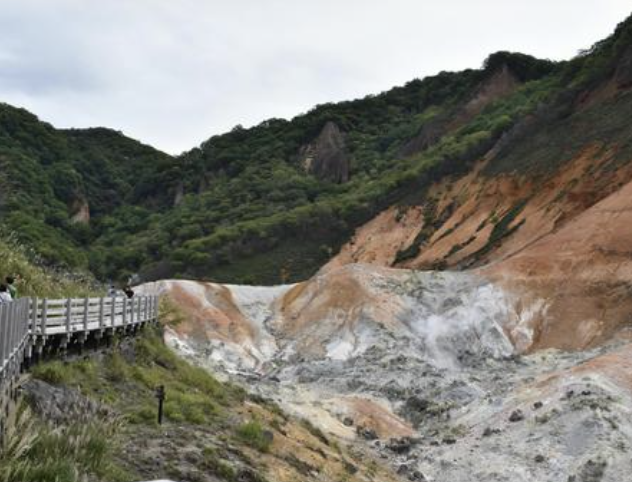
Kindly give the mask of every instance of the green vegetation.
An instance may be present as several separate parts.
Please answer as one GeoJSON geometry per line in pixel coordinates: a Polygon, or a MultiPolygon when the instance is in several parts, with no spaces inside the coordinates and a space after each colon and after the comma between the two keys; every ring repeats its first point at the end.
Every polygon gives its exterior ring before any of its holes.
{"type": "Polygon", "coordinates": [[[10,434],[0,455],[0,482],[77,482],[84,479],[86,475],[91,474],[99,479],[114,482],[133,480],[130,475],[113,461],[113,456],[118,447],[115,436],[120,428],[118,420],[99,418],[88,420],[79,420],[67,426],[53,426],[33,417],[29,410],[23,405],[19,411],[16,425],[10,434]]]}
{"type": "Polygon", "coordinates": [[[239,426],[236,431],[236,435],[243,443],[264,453],[269,451],[272,441],[271,432],[265,430],[262,424],[258,420],[253,420],[239,426]]]}
{"type": "MultiPolygon", "coordinates": [[[[353,230],[389,205],[424,201],[429,186],[438,180],[463,174],[484,155],[494,153],[484,171],[487,176],[509,171],[533,175],[543,173],[577,154],[589,142],[608,148],[617,145],[619,159],[627,159],[632,152],[632,138],[626,122],[632,103],[630,90],[606,102],[579,108],[592,90],[609,78],[621,85],[632,85],[632,72],[627,61],[632,55],[632,20],[628,19],[608,38],[569,62],[555,63],[516,53],[499,52],[488,57],[482,69],[453,73],[445,72],[375,95],[348,102],[321,105],[291,120],[271,119],[247,130],[238,125],[230,132],[210,138],[199,147],[174,158],[108,129],[57,130],[23,110],[0,104],[0,184],[6,194],[0,200],[1,223],[27,245],[35,246],[46,263],[89,269],[100,279],[122,280],[137,272],[147,279],[175,276],[247,283],[270,283],[303,279],[314,273],[351,236],[353,230]],[[351,181],[342,185],[321,180],[305,173],[298,155],[302,146],[311,143],[328,121],[335,122],[344,133],[351,166],[351,181]],[[461,116],[465,107],[499,69],[506,69],[522,83],[513,93],[495,100],[475,115],[461,116]],[[91,223],[78,222],[74,215],[88,204],[91,223]],[[420,149],[406,149],[419,136],[428,138],[420,149]]],[[[429,232],[397,256],[400,262],[415,256],[429,232]]]]}
{"type": "Polygon", "coordinates": [[[32,376],[52,384],[72,385],[78,387],[83,394],[91,398],[102,401],[120,410],[127,421],[133,424],[147,424],[152,425],[156,423],[156,408],[155,389],[163,384],[167,394],[164,409],[164,416],[167,421],[197,424],[213,423],[220,419],[225,408],[244,399],[244,392],[238,387],[221,383],[203,369],[190,365],[165,346],[157,330],[148,328],[146,333],[134,342],[134,359],[126,359],[117,351],[110,352],[101,360],[94,358],[68,363],[60,361],[51,361],[37,365],[32,371],[32,376]],[[127,393],[133,393],[133,401],[126,398],[127,393]]]}
{"type": "MultiPolygon", "coordinates": [[[[99,416],[78,413],[70,420],[43,420],[36,416],[23,416],[11,437],[5,451],[0,451],[0,481],[49,482],[128,482],[166,476],[175,480],[207,480],[209,474],[229,482],[244,480],[266,482],[265,474],[279,464],[291,474],[293,470],[309,479],[315,479],[312,469],[306,475],[301,472],[315,456],[333,472],[340,474],[348,472],[347,451],[307,421],[298,422],[287,415],[275,404],[256,395],[248,395],[240,388],[217,380],[203,369],[192,366],[176,356],[162,341],[160,327],[147,327],[137,338],[124,339],[105,353],[93,353],[88,357],[71,361],[50,361],[37,365],[32,371],[33,377],[66,390],[76,389],[94,402],[101,402],[95,408],[99,416]],[[160,384],[166,388],[164,425],[156,424],[157,403],[154,390],[160,384]],[[294,447],[293,457],[288,458],[288,447],[294,447]],[[277,448],[273,440],[280,440],[277,448]]],[[[364,480],[365,466],[361,464],[353,470],[359,474],[347,480],[364,480]]],[[[164,319],[175,316],[172,310],[164,319]]]]}
{"type": "Polygon", "coordinates": [[[64,270],[50,268],[43,263],[35,252],[27,247],[12,236],[0,234],[0,276],[3,280],[7,275],[20,275],[17,284],[19,296],[29,296],[59,298],[71,296],[89,296],[103,291],[99,285],[89,273],[74,273],[64,270]]]}
{"type": "Polygon", "coordinates": [[[237,481],[237,473],[235,469],[221,459],[213,448],[209,447],[205,447],[203,451],[203,468],[213,474],[217,475],[220,479],[225,480],[230,482],[237,481]]]}
{"type": "Polygon", "coordinates": [[[485,245],[481,248],[469,256],[470,259],[475,261],[482,256],[487,253],[501,242],[505,238],[509,236],[519,229],[521,225],[526,221],[523,219],[518,223],[510,227],[510,226],[520,214],[527,203],[526,199],[519,202],[510,209],[498,220],[494,213],[490,222],[494,224],[492,231],[485,245]]]}
{"type": "MultiPolygon", "coordinates": [[[[78,482],[87,478],[112,482],[138,480],[136,476],[120,465],[116,456],[122,439],[136,427],[156,428],[156,410],[155,387],[164,384],[167,394],[165,405],[165,422],[169,424],[186,424],[194,426],[224,427],[229,409],[245,401],[243,389],[219,382],[204,370],[193,366],[181,359],[163,344],[159,328],[148,328],[138,339],[125,342],[134,344],[129,351],[115,349],[104,355],[69,362],[51,361],[39,364],[32,371],[33,377],[54,385],[75,387],[86,396],[114,408],[121,415],[113,418],[111,414],[59,425],[54,425],[31,415],[28,409],[20,411],[18,422],[5,450],[0,453],[0,481],[47,482],[78,482]],[[125,353],[132,354],[130,359],[125,358],[125,353]]],[[[235,434],[239,439],[261,451],[267,451],[270,443],[257,421],[241,425],[235,434]]],[[[220,460],[205,453],[205,465],[226,480],[236,480],[234,470],[220,460]]]]}
{"type": "Polygon", "coordinates": [[[221,281],[278,283],[283,272],[288,281],[308,277],[344,243],[355,228],[384,207],[435,180],[463,169],[491,146],[513,123],[511,115],[530,108],[531,97],[525,95],[513,104],[489,113],[465,128],[448,132],[434,148],[407,158],[400,154],[404,145],[437,116],[449,115],[470,99],[475,89],[498,69],[501,61],[515,64],[526,81],[550,71],[551,63],[507,53],[490,58],[486,69],[441,74],[356,101],[322,105],[290,121],[272,119],[250,129],[236,128],[224,135],[213,137],[199,147],[175,159],[106,129],[58,131],[22,110],[0,105],[0,126],[2,181],[10,193],[0,205],[4,225],[22,241],[36,247],[44,259],[52,263],[89,269],[102,279],[123,279],[138,271],[148,278],[175,276],[209,277],[221,281]],[[296,156],[302,146],[314,139],[327,121],[333,121],[343,130],[352,162],[352,180],[340,186],[306,174],[296,156]],[[73,221],[73,216],[87,202],[91,216],[90,224],[73,221]],[[178,192],[183,193],[178,205],[174,205],[178,192]]]}

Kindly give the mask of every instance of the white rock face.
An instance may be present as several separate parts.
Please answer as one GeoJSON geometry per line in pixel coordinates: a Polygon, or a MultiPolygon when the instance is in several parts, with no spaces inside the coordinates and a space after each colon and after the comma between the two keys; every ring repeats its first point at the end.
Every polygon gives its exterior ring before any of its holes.
{"type": "Polygon", "coordinates": [[[168,293],[183,312],[185,321],[167,331],[167,342],[182,355],[246,386],[342,439],[366,438],[368,449],[376,451],[404,473],[422,472],[426,480],[439,481],[610,482],[623,482],[629,474],[629,453],[632,441],[632,343],[607,346],[589,352],[567,353],[548,351],[521,356],[533,337],[531,318],[546,314],[547,304],[537,298],[529,304],[474,273],[440,272],[417,272],[353,265],[320,274],[302,284],[262,288],[176,281],[161,282],[143,289],[168,293]]]}
{"type": "MultiPolygon", "coordinates": [[[[402,338],[415,345],[429,361],[441,367],[458,367],[458,358],[464,351],[481,356],[506,357],[515,350],[504,332],[504,324],[518,324],[509,296],[489,282],[471,274],[379,270],[366,266],[348,266],[337,271],[324,274],[301,286],[291,285],[271,287],[221,285],[171,280],[146,285],[142,290],[163,293],[184,292],[189,299],[196,299],[195,306],[184,306],[185,311],[195,311],[195,318],[205,317],[209,325],[206,334],[206,355],[211,364],[218,362],[234,370],[265,371],[264,366],[276,359],[288,361],[300,357],[319,359],[348,360],[383,342],[383,338],[402,338]],[[219,325],[225,322],[224,318],[230,319],[231,325],[226,333],[219,325]],[[288,301],[288,293],[298,288],[302,291],[288,301]],[[231,336],[244,331],[248,336],[231,336]]],[[[186,356],[192,355],[200,341],[193,333],[179,332],[177,328],[168,335],[168,341],[186,356]]]]}

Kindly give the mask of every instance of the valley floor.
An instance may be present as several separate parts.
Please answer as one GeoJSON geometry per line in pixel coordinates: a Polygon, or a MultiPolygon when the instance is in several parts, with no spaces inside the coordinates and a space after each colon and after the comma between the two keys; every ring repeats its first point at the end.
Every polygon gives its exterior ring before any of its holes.
{"type": "Polygon", "coordinates": [[[448,482],[508,481],[533,482],[623,482],[632,468],[629,454],[632,447],[632,333],[622,330],[615,340],[594,349],[571,352],[549,349],[519,354],[514,348],[504,326],[519,327],[528,334],[528,309],[515,311],[512,296],[469,273],[420,273],[372,268],[359,265],[320,275],[304,284],[272,288],[240,287],[178,281],[160,283],[146,288],[169,293],[185,318],[168,331],[167,342],[183,356],[275,402],[292,415],[304,418],[328,436],[345,443],[359,444],[367,454],[378,457],[404,480],[448,482]]]}

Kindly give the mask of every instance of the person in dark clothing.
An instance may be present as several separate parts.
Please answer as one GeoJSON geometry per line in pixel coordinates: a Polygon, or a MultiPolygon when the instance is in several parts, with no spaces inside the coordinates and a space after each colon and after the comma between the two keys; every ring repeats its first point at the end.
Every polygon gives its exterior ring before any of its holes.
{"type": "Polygon", "coordinates": [[[7,288],[10,295],[13,300],[17,299],[18,295],[17,289],[15,285],[16,280],[14,276],[7,276],[5,279],[7,288]]]}
{"type": "Polygon", "coordinates": [[[124,290],[123,290],[126,296],[131,299],[134,296],[134,292],[130,286],[128,285],[129,286],[125,286],[124,290]]]}

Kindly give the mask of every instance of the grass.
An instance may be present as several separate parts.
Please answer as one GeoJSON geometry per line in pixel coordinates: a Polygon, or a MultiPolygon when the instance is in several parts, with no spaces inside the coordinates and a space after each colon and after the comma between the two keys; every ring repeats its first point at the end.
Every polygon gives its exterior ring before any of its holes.
{"type": "Polygon", "coordinates": [[[528,201],[528,199],[520,201],[513,206],[499,219],[495,213],[491,216],[490,220],[494,225],[486,243],[482,248],[469,255],[469,260],[477,261],[487,254],[504,240],[513,234],[527,221],[524,219],[511,227],[510,226],[520,214],[528,201]]]}
{"type": "Polygon", "coordinates": [[[261,452],[265,453],[269,452],[272,441],[271,432],[267,431],[260,422],[256,420],[252,420],[239,426],[236,431],[236,437],[245,444],[261,452]]]}
{"type": "Polygon", "coordinates": [[[204,469],[213,474],[218,476],[220,479],[228,481],[237,481],[237,472],[232,466],[223,461],[212,447],[205,447],[202,451],[204,469]]]}
{"type": "Polygon", "coordinates": [[[0,482],[16,481],[31,482],[122,482],[151,479],[166,475],[176,480],[196,480],[196,474],[203,472],[229,482],[244,480],[263,482],[271,463],[277,463],[299,476],[302,463],[295,461],[289,462],[283,449],[286,443],[294,444],[293,456],[307,464],[318,453],[330,469],[352,480],[361,480],[346,473],[343,449],[308,421],[293,421],[275,404],[255,395],[248,396],[244,390],[231,384],[220,382],[202,368],[195,367],[181,359],[163,344],[161,327],[148,327],[135,338],[118,340],[119,345],[106,353],[94,353],[82,360],[44,362],[33,368],[31,376],[55,385],[74,387],[90,399],[104,402],[118,418],[111,423],[99,420],[94,423],[77,422],[60,427],[52,427],[35,418],[30,429],[20,426],[16,429],[11,449],[0,455],[0,482]],[[189,454],[190,458],[159,444],[150,444],[156,455],[141,455],[131,460],[121,448],[144,443],[148,440],[165,440],[189,454]],[[155,390],[158,385],[165,385],[164,425],[158,428],[155,390]]]}
{"type": "MultiPolygon", "coordinates": [[[[132,344],[132,348],[116,349],[107,354],[95,355],[88,359],[66,362],[55,360],[42,363],[33,368],[31,376],[51,384],[75,387],[88,397],[109,404],[121,417],[114,422],[101,421],[58,427],[50,427],[40,421],[33,422],[32,429],[26,429],[24,424],[18,427],[10,449],[0,456],[0,481],[47,482],[77,482],[90,479],[112,482],[131,480],[111,462],[111,454],[115,448],[118,435],[139,425],[150,427],[157,425],[157,403],[154,390],[160,385],[165,385],[164,424],[184,424],[202,426],[220,426],[226,421],[225,416],[231,407],[242,403],[246,399],[243,390],[232,385],[219,382],[203,369],[191,365],[178,357],[163,343],[160,327],[148,327],[138,338],[119,342],[132,344]]],[[[268,437],[257,423],[241,426],[237,436],[248,444],[263,452],[269,449],[268,437]]],[[[218,460],[210,460],[208,456],[206,462],[219,475],[231,481],[230,467],[218,460]]]]}
{"type": "Polygon", "coordinates": [[[118,350],[103,356],[102,360],[91,359],[71,362],[51,361],[33,367],[32,376],[52,384],[76,386],[85,395],[113,405],[133,424],[154,424],[156,419],[156,406],[155,389],[162,384],[165,388],[166,394],[164,413],[166,422],[199,424],[212,423],[220,417],[224,408],[235,402],[243,401],[245,394],[241,388],[220,382],[203,369],[189,364],[174,353],[163,343],[159,328],[147,328],[145,333],[134,341],[134,358],[127,360],[118,350]],[[130,393],[134,393],[133,400],[128,399],[130,393]]]}
{"type": "Polygon", "coordinates": [[[308,432],[322,443],[328,446],[330,445],[330,441],[320,428],[317,427],[313,424],[307,419],[301,419],[301,424],[306,428],[308,432]]]}
{"type": "Polygon", "coordinates": [[[78,420],[73,424],[61,426],[49,425],[36,418],[22,405],[15,427],[9,435],[3,450],[0,455],[0,482],[77,482],[87,480],[88,476],[95,476],[100,480],[106,480],[110,482],[125,482],[134,479],[113,461],[113,455],[117,449],[116,436],[121,421],[115,419],[78,420]]]}
{"type": "Polygon", "coordinates": [[[13,234],[0,231],[0,276],[3,281],[5,276],[12,275],[20,275],[17,284],[19,296],[30,296],[56,298],[92,296],[98,293],[104,293],[104,288],[98,284],[91,275],[84,273],[73,273],[44,265],[35,253],[17,240],[13,234]]]}

